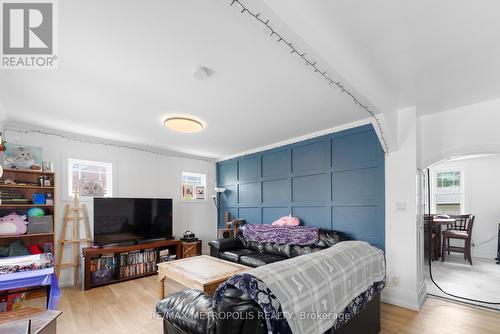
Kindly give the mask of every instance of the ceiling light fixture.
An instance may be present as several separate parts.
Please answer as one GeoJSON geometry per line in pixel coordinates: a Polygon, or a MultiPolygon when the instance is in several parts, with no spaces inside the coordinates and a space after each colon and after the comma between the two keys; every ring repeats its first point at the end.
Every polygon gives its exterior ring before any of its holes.
{"type": "Polygon", "coordinates": [[[206,126],[200,121],[190,117],[168,117],[164,122],[164,126],[169,129],[177,132],[186,133],[194,133],[202,131],[206,126]]]}

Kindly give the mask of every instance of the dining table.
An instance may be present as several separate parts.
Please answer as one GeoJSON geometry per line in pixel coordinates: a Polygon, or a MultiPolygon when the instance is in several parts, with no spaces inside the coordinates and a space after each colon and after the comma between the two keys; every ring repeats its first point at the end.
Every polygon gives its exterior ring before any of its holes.
{"type": "MultiPolygon", "coordinates": [[[[433,217],[430,222],[432,230],[436,230],[436,236],[435,247],[437,255],[438,258],[442,257],[441,250],[442,252],[442,228],[443,224],[445,226],[453,224],[456,222],[456,218],[447,218],[433,217]]],[[[428,221],[425,222],[428,223],[428,221]]]]}

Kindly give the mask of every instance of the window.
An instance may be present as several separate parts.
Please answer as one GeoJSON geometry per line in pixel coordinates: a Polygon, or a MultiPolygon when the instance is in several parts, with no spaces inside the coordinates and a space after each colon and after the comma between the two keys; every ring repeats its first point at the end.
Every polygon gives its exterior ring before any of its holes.
{"type": "Polygon", "coordinates": [[[206,183],[206,175],[202,174],[187,172],[182,172],[182,176],[181,195],[182,200],[191,201],[204,200],[206,199],[205,195],[206,183]]]}
{"type": "Polygon", "coordinates": [[[80,196],[95,197],[113,197],[113,190],[112,163],[73,159],[68,159],[68,193],[71,197],[76,188],[80,196]]]}
{"type": "Polygon", "coordinates": [[[439,171],[436,173],[435,202],[435,212],[438,214],[460,214],[464,211],[463,202],[463,173],[459,170],[449,170],[447,171],[439,171]]]}

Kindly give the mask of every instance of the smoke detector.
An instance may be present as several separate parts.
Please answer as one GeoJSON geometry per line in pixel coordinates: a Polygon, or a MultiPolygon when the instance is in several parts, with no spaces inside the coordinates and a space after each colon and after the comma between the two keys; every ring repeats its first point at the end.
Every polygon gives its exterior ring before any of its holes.
{"type": "Polygon", "coordinates": [[[193,77],[199,80],[203,80],[207,78],[209,75],[209,71],[206,67],[200,66],[196,68],[195,68],[192,73],[193,77]]]}

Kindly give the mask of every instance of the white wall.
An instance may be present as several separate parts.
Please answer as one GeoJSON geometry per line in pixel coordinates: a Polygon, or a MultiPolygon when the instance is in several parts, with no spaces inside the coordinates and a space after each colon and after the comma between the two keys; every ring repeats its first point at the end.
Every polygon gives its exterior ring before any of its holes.
{"type": "Polygon", "coordinates": [[[486,153],[495,152],[500,153],[500,133],[499,129],[500,121],[500,99],[497,99],[437,113],[422,116],[422,138],[423,166],[425,168],[435,163],[451,157],[469,154],[486,153]]]}
{"type": "MultiPolygon", "coordinates": [[[[116,166],[114,178],[116,192],[112,194],[117,197],[157,197],[174,199],[173,218],[174,224],[173,229],[174,235],[179,236],[186,230],[192,230],[203,242],[204,253],[208,251],[207,242],[216,238],[216,209],[210,196],[215,184],[215,162],[177,157],[170,157],[129,149],[117,148],[95,144],[82,143],[47,135],[37,134],[26,134],[7,131],[7,141],[17,143],[42,147],[44,160],[53,161],[55,166],[57,191],[56,202],[57,207],[55,220],[57,228],[55,240],[59,240],[62,223],[64,205],[68,202],[64,195],[63,187],[67,188],[65,161],[69,158],[75,158],[111,162],[116,166]],[[180,175],[182,171],[198,172],[207,174],[207,201],[200,203],[187,203],[179,201],[180,175]]],[[[65,270],[60,278],[60,285],[72,284],[72,270],[65,270]]],[[[88,204],[92,228],[92,202],[88,204]]],[[[69,257],[72,252],[69,248],[65,253],[69,257]]]]}
{"type": "Polygon", "coordinates": [[[390,303],[413,309],[419,309],[425,297],[425,287],[419,267],[420,240],[421,228],[417,222],[418,210],[416,198],[417,192],[417,164],[419,152],[417,152],[418,128],[415,107],[398,110],[397,120],[398,150],[390,153],[386,156],[386,221],[385,225],[387,277],[388,285],[382,294],[382,299],[390,303]]]}
{"type": "Polygon", "coordinates": [[[464,193],[464,213],[470,213],[476,216],[473,228],[473,242],[477,245],[472,248],[472,256],[493,259],[496,257],[497,249],[497,243],[498,223],[500,223],[500,207],[498,202],[500,187],[500,180],[496,175],[500,169],[500,155],[493,155],[484,157],[440,163],[431,169],[431,176],[437,170],[446,169],[461,168],[464,173],[463,179],[464,193]],[[495,237],[494,239],[480,246],[478,244],[491,238],[495,237]]]}

